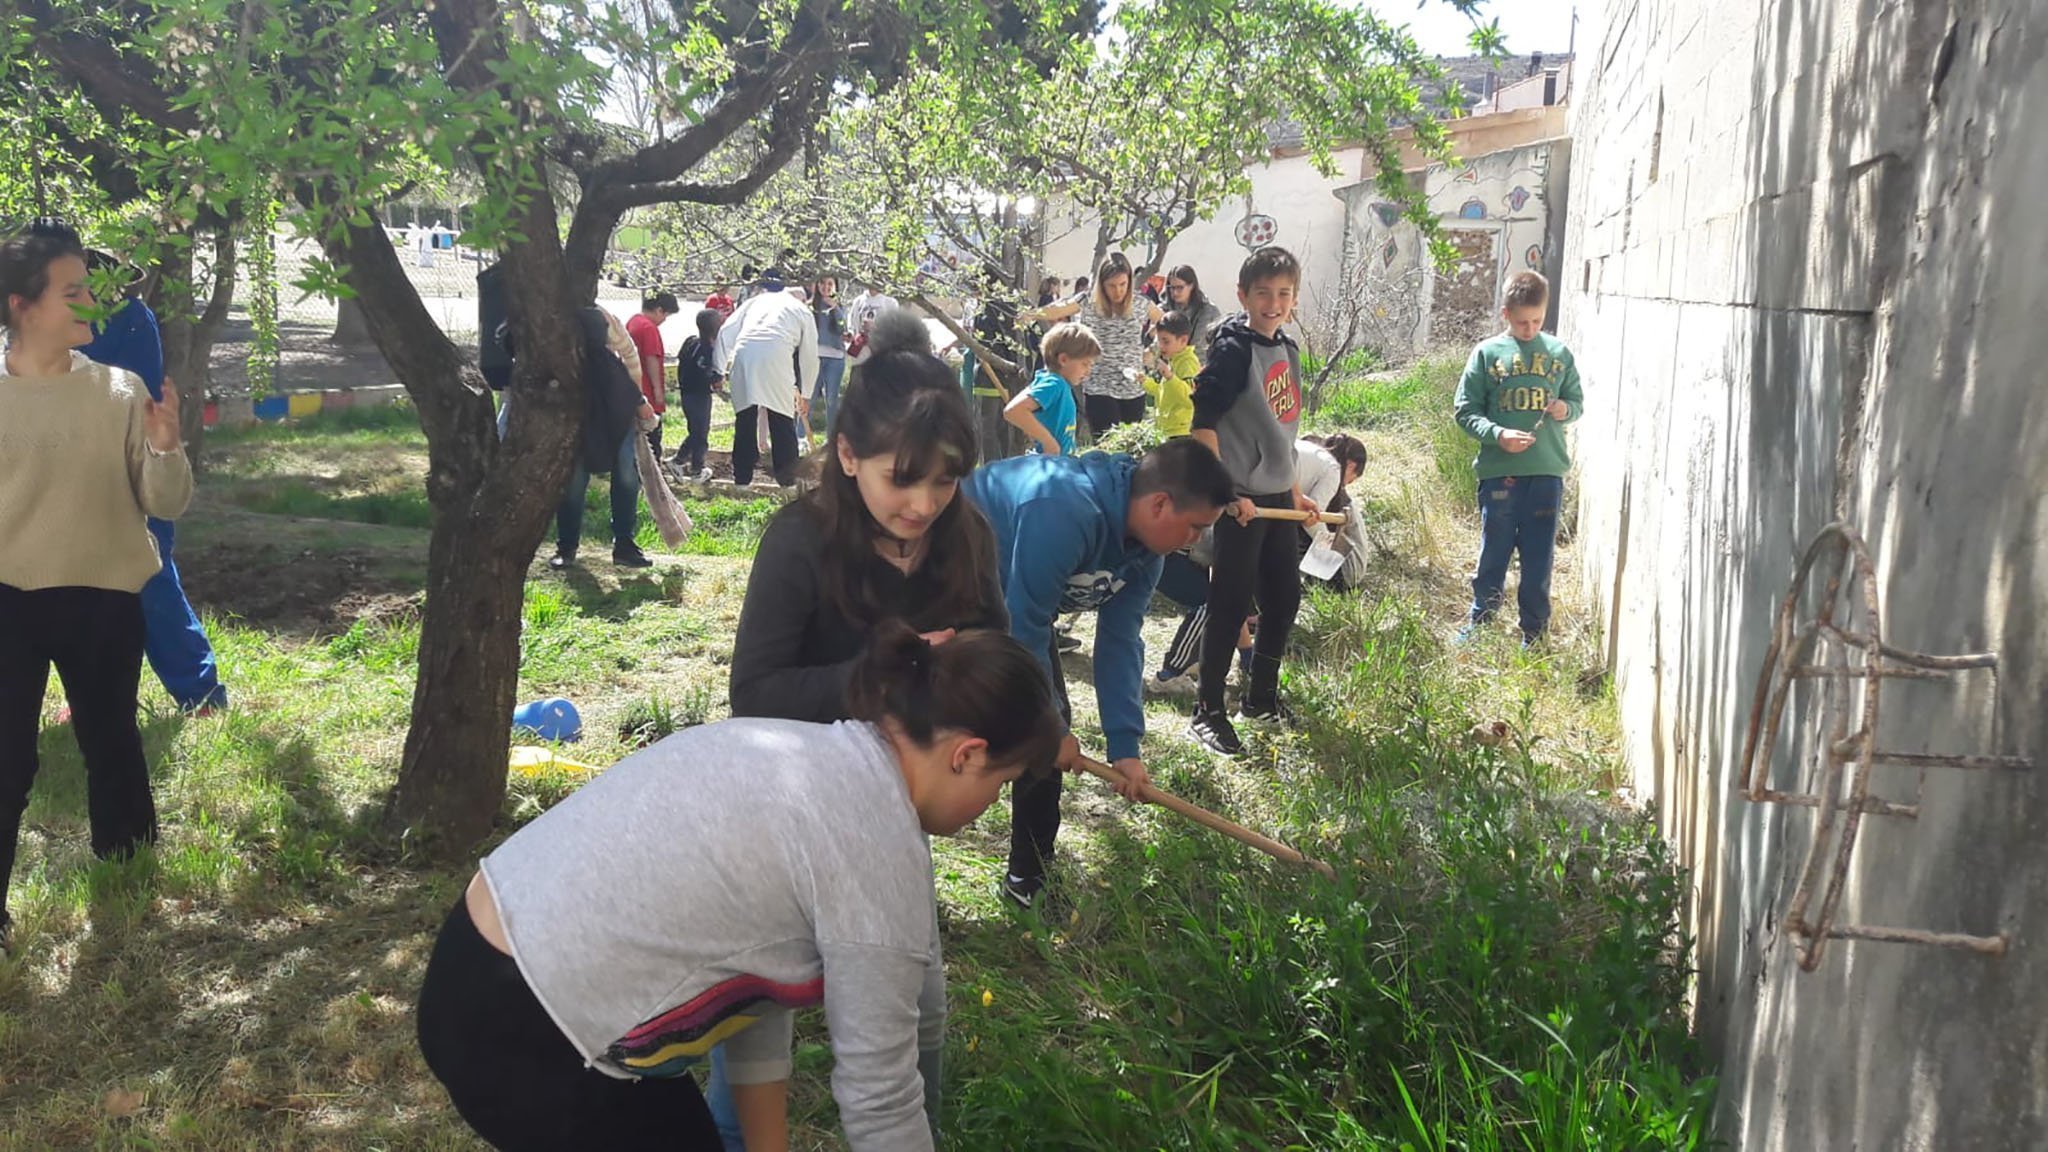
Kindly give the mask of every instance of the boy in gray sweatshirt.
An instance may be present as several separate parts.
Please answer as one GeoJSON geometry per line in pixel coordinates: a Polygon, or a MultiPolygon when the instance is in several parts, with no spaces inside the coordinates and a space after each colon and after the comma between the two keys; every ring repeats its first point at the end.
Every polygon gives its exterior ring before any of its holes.
{"type": "Polygon", "coordinates": [[[1248,685],[1239,709],[1241,719],[1281,719],[1285,715],[1278,697],[1279,668],[1301,600],[1295,522],[1255,519],[1257,508],[1318,510],[1301,492],[1295,478],[1294,446],[1302,408],[1300,357],[1295,343],[1281,328],[1292,316],[1300,281],[1300,265],[1289,251],[1271,246],[1248,257],[1240,269],[1238,298],[1245,311],[1218,326],[1207,363],[1195,382],[1193,436],[1219,455],[1237,487],[1237,504],[1216,525],[1207,619],[1202,643],[1197,707],[1190,733],[1212,752],[1233,757],[1244,748],[1225,710],[1224,689],[1239,632],[1256,601],[1260,615],[1248,685]]]}

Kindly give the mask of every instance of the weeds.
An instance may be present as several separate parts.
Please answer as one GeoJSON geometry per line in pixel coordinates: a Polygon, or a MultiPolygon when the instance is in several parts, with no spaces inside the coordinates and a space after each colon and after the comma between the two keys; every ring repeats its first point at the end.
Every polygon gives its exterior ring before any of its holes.
{"type": "MultiPolygon", "coordinates": [[[[1152,702],[1146,754],[1159,783],[1336,864],[1336,883],[1274,865],[1155,808],[1127,808],[1090,782],[1072,784],[1054,885],[1039,912],[1015,915],[994,892],[1009,838],[1000,806],[961,838],[934,843],[951,997],[944,1147],[964,1149],[1264,1149],[1566,1152],[1703,1148],[1714,1090],[1685,1031],[1679,873],[1645,815],[1613,805],[1614,717],[1604,689],[1582,685],[1597,657],[1592,629],[1567,599],[1549,652],[1525,656],[1505,634],[1452,650],[1472,532],[1467,442],[1444,433],[1455,364],[1339,387],[1320,418],[1349,412],[1375,455],[1358,495],[1377,551],[1365,597],[1316,592],[1306,599],[1285,689],[1303,719],[1294,731],[1253,733],[1245,759],[1219,763],[1182,740],[1175,703],[1152,702]],[[1506,739],[1472,737],[1498,720],[1506,739]]],[[[469,873],[392,868],[373,828],[404,739],[419,635],[417,613],[397,610],[317,639],[209,620],[236,707],[209,720],[179,717],[150,684],[144,726],[166,832],[156,851],[125,862],[94,863],[86,846],[84,776],[67,728],[48,729],[12,892],[20,954],[0,963],[0,1146],[235,1150],[475,1147],[416,1055],[409,1010],[435,929],[469,873]]],[[[643,572],[537,567],[523,603],[521,699],[563,694],[583,710],[586,738],[566,754],[601,767],[660,735],[723,715],[725,655],[747,575],[745,560],[774,502],[692,504],[705,553],[643,572]]],[[[336,491],[368,491],[406,459],[413,430],[371,423],[274,447],[335,471],[336,491]]],[[[797,1147],[838,1147],[822,1029],[801,1022],[793,1091],[797,1147]]],[[[501,824],[509,830],[569,795],[586,777],[559,765],[510,778],[501,824]]],[[[276,461],[229,438],[221,454],[236,476],[279,476],[276,461]]],[[[1077,677],[1074,703],[1084,746],[1100,747],[1091,694],[1077,677]]],[[[1155,653],[1175,622],[1165,613],[1146,624],[1155,653]]]]}

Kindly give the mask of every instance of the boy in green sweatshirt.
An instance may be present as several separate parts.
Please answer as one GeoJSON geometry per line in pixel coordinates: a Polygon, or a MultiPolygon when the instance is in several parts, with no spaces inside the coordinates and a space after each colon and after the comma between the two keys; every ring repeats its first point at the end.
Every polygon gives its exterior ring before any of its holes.
{"type": "Polygon", "coordinates": [[[1539,273],[1525,270],[1511,277],[1504,293],[1502,313],[1508,330],[1475,346],[1456,392],[1455,418],[1463,430],[1480,442],[1476,467],[1483,542],[1472,582],[1473,598],[1468,622],[1459,637],[1467,640],[1499,609],[1510,559],[1520,552],[1519,623],[1525,645],[1537,642],[1546,633],[1551,615],[1550,584],[1563,479],[1571,466],[1562,426],[1579,418],[1582,408],[1581,384],[1572,353],[1559,339],[1540,330],[1548,307],[1548,282],[1539,273]]]}

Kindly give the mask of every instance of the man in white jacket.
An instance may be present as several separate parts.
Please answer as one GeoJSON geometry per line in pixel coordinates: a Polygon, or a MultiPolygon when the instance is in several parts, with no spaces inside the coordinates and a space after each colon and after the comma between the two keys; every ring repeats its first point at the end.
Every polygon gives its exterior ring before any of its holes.
{"type": "Polygon", "coordinates": [[[723,325],[717,342],[717,359],[727,375],[736,416],[731,460],[735,484],[751,484],[759,455],[757,423],[765,414],[771,445],[771,471],[779,485],[794,485],[798,448],[797,420],[807,418],[809,399],[816,387],[820,369],[815,319],[809,306],[782,290],[763,290],[744,302],[723,325]]]}

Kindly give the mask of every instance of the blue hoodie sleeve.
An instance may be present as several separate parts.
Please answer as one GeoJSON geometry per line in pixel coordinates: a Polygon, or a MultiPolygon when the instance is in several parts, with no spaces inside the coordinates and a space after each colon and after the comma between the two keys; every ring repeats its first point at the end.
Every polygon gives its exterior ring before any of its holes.
{"type": "Polygon", "coordinates": [[[1003,576],[1004,598],[1009,617],[1010,634],[1034,656],[1049,679],[1055,674],[1050,662],[1051,632],[1069,578],[1083,565],[1091,549],[1081,518],[1055,500],[1033,499],[1018,505],[1012,539],[1014,543],[1003,576]]]}
{"type": "Polygon", "coordinates": [[[1154,555],[1139,573],[1099,608],[1094,657],[1094,672],[1098,709],[1111,761],[1139,756],[1144,727],[1142,679],[1145,658],[1142,631],[1145,614],[1162,569],[1163,559],[1154,555]]]}
{"type": "Polygon", "coordinates": [[[164,376],[163,353],[157,318],[142,300],[131,297],[103,323],[94,341],[81,350],[88,358],[135,374],[144,384],[153,400],[161,401],[164,376]]]}

